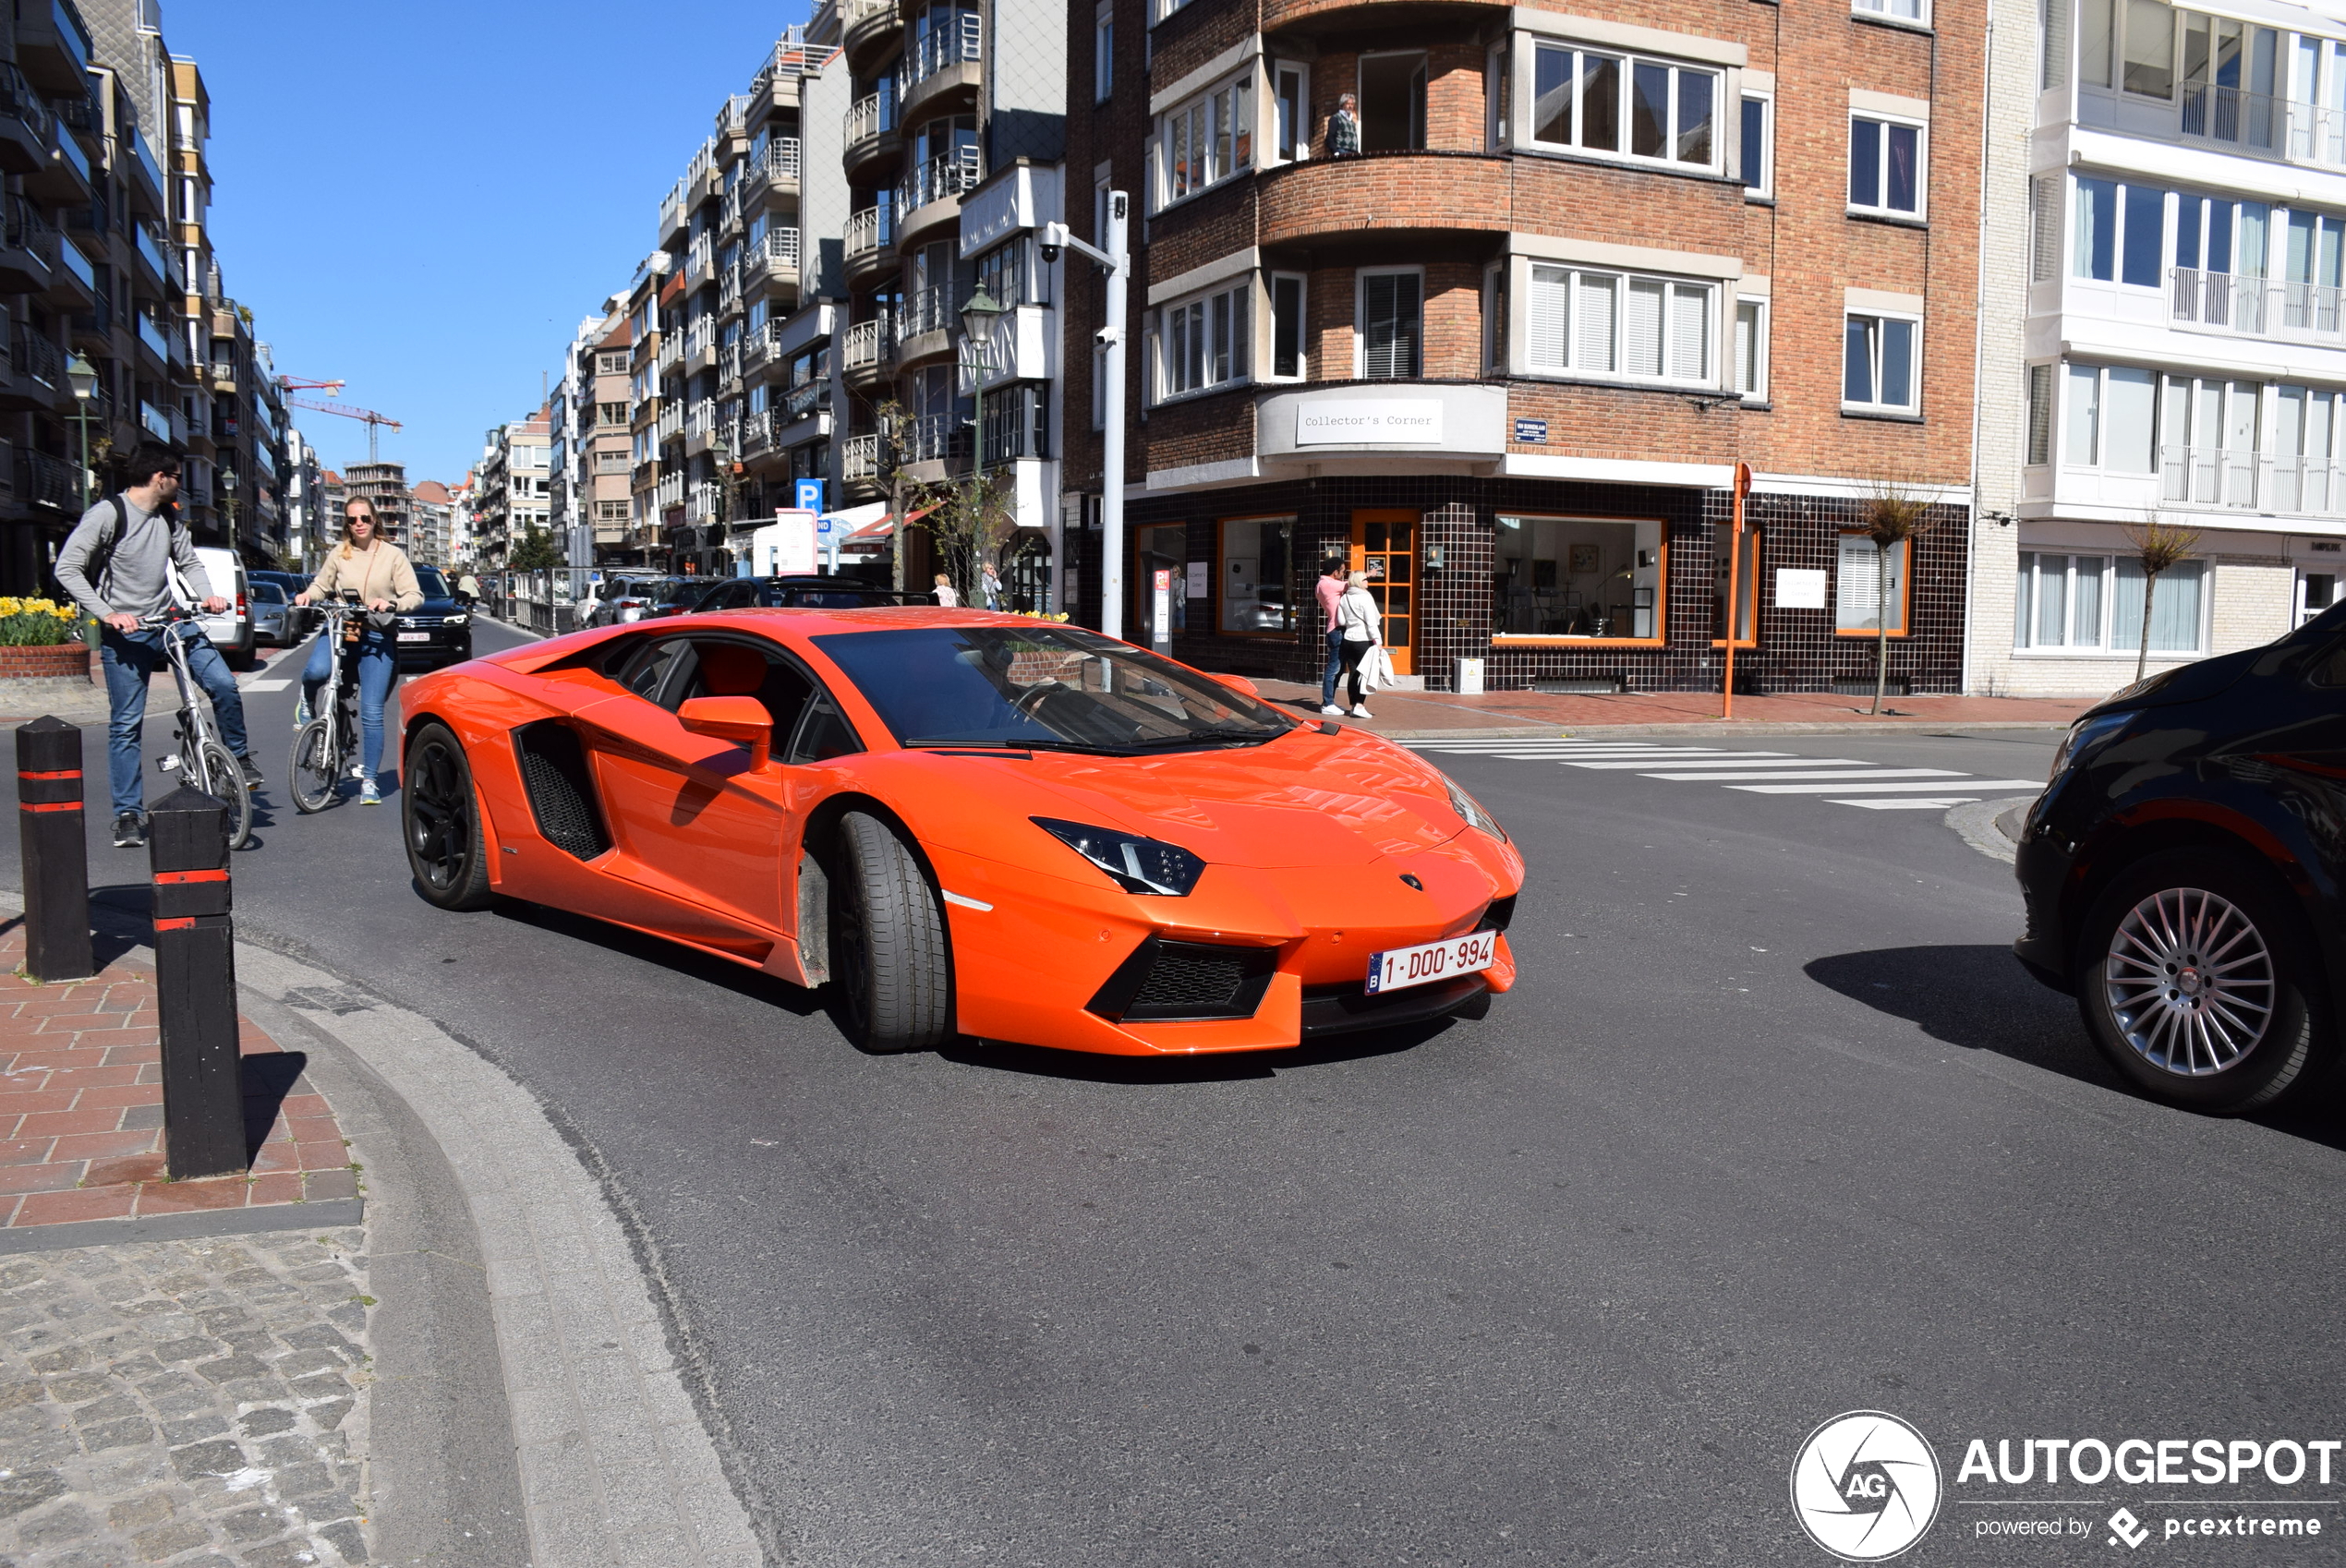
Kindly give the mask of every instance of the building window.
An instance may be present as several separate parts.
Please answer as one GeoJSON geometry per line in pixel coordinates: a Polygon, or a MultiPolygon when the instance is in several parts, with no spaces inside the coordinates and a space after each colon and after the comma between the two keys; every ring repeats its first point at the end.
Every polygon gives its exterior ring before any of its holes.
{"type": "Polygon", "coordinates": [[[1246,311],[1252,285],[1242,284],[1167,308],[1162,313],[1159,333],[1160,396],[1172,396],[1232,382],[1248,375],[1247,350],[1250,341],[1246,311]]]}
{"type": "Polygon", "coordinates": [[[1871,537],[1863,534],[1847,533],[1840,536],[1837,566],[1836,633],[1879,635],[1885,598],[1891,636],[1905,635],[1908,541],[1899,541],[1886,551],[1880,550],[1871,537]]]}
{"type": "Polygon", "coordinates": [[[1161,174],[1159,204],[1178,200],[1252,166],[1253,78],[1251,70],[1168,112],[1160,121],[1157,153],[1161,174]]]}
{"type": "Polygon", "coordinates": [[[1495,636],[1661,641],[1660,599],[1663,577],[1662,525],[1658,521],[1501,515],[1496,518],[1493,613],[1495,636]]]}
{"type": "Polygon", "coordinates": [[[1844,408],[1848,410],[1911,414],[1918,409],[1917,319],[1852,313],[1845,320],[1844,408]]]}
{"type": "Polygon", "coordinates": [[[1291,635],[1299,624],[1293,555],[1294,516],[1223,519],[1220,525],[1220,558],[1218,573],[1219,629],[1225,633],[1246,635],[1291,635]]]}
{"type": "Polygon", "coordinates": [[[2329,513],[2346,505],[2334,463],[2338,448],[2337,416],[2346,405],[2346,394],[2300,386],[2281,386],[2276,389],[2273,452],[2274,509],[2284,513],[2329,513]]]}
{"type": "Polygon", "coordinates": [[[979,256],[974,263],[975,285],[1002,306],[1048,305],[1047,270],[1040,263],[1031,232],[1025,232],[979,256]]]}
{"type": "Polygon", "coordinates": [[[1426,147],[1427,56],[1421,53],[1361,55],[1358,67],[1361,152],[1420,151],[1426,147]]]}
{"type": "Polygon", "coordinates": [[[1757,298],[1739,298],[1735,306],[1734,387],[1747,401],[1764,401],[1767,395],[1767,301],[1757,298]]]}
{"type": "Polygon", "coordinates": [[[1048,454],[1045,388],[1033,382],[1018,382],[984,393],[985,460],[989,465],[1023,458],[1046,458],[1048,454]]]}
{"type": "Polygon", "coordinates": [[[1762,197],[1772,195],[1772,101],[1765,95],[1745,94],[1741,100],[1741,111],[1739,151],[1741,178],[1748,196],[1762,197]]]}
{"type": "Polygon", "coordinates": [[[2055,173],[2033,176],[2029,189],[2031,234],[2031,282],[2046,282],[2059,276],[2059,261],[2062,175],[2055,173]]]}
{"type": "Polygon", "coordinates": [[[1356,374],[1365,379],[1414,379],[1421,375],[1422,330],[1422,273],[1417,270],[1359,272],[1358,320],[1359,363],[1356,374]]]}
{"type": "Polygon", "coordinates": [[[2160,413],[2161,496],[2167,501],[2243,508],[2256,506],[2262,383],[2171,376],[2165,378],[2160,413]]]}
{"type": "Polygon", "coordinates": [[[1904,217],[1918,217],[1922,207],[1922,127],[1861,115],[1851,119],[1848,205],[1853,211],[1904,217]]]}
{"type": "Polygon", "coordinates": [[[2339,575],[2338,572],[2317,573],[2300,569],[2297,575],[2296,593],[2297,622],[2301,625],[2316,618],[2339,602],[2339,575]]]}
{"type": "Polygon", "coordinates": [[[628,368],[628,355],[622,353],[600,353],[598,357],[598,369],[599,374],[610,375],[625,375],[628,368]]]}
{"type": "Polygon", "coordinates": [[[2066,467],[2099,467],[2112,473],[2146,476],[2156,473],[2157,377],[2146,368],[2068,365],[2066,385],[2067,417],[2062,461],[2066,467]]]}
{"type": "Polygon", "coordinates": [[[1590,52],[1541,42],[1535,45],[1530,136],[1533,143],[1709,168],[1717,167],[1719,139],[1714,131],[1721,77],[1715,72],[1639,58],[1590,52]]]}
{"type": "Polygon", "coordinates": [[[1114,37],[1112,4],[1103,3],[1096,12],[1094,34],[1094,102],[1104,103],[1110,99],[1114,74],[1113,44],[1114,37]]]}
{"type": "Polygon", "coordinates": [[[1308,67],[1301,64],[1280,61],[1274,66],[1272,74],[1276,117],[1276,156],[1288,162],[1308,158],[1310,135],[1310,105],[1308,94],[1308,67]]]}
{"type": "Polygon", "coordinates": [[[1533,263],[1530,270],[1530,299],[1527,313],[1528,364],[1530,370],[1706,384],[1716,382],[1711,345],[1716,288],[1711,284],[1533,263]]]}
{"type": "MultiPolygon", "coordinates": [[[[2134,655],[2141,650],[2147,581],[2139,559],[2130,555],[2068,554],[2023,549],[2019,555],[2015,600],[2014,649],[2134,655]]],[[[2195,655],[2204,651],[2206,562],[2189,560],[2161,573],[2147,596],[2150,609],[2150,652],[2195,655]]]]}
{"type": "Polygon", "coordinates": [[[1853,12],[1888,18],[1923,25],[1928,23],[1926,0],[1853,0],[1853,12]]]}
{"type": "Polygon", "coordinates": [[[2080,278],[2152,288],[2159,287],[2167,192],[2159,187],[2080,176],[2075,183],[2076,196],[2072,271],[2080,278]]]}
{"type": "Polygon", "coordinates": [[[1298,273],[1273,273],[1269,284],[1271,317],[1271,379],[1300,380],[1305,376],[1305,277],[1298,273]]]}
{"type": "Polygon", "coordinates": [[[2043,465],[2050,462],[2052,381],[2053,366],[2035,365],[2027,368],[2027,415],[2026,464],[2043,465]]]}

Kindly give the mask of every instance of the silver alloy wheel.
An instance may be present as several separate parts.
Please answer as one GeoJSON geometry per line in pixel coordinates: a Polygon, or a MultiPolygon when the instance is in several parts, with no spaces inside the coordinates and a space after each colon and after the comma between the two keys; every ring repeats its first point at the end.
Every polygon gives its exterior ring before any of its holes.
{"type": "Polygon", "coordinates": [[[2128,1045],[2152,1067],[2180,1077],[2207,1077],[2239,1065],[2261,1042],[2272,1019],[2277,979],[2274,957],[2262,935],[2243,911],[2211,891],[2171,887],[2153,894],[2135,905],[2112,933],[2102,973],[2108,1008],[2128,1045]]]}

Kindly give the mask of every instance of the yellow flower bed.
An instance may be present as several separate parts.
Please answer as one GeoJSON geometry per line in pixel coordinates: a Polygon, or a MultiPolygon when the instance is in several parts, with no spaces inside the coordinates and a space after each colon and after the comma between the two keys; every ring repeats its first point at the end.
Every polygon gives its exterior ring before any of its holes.
{"type": "Polygon", "coordinates": [[[79,608],[42,597],[0,597],[0,646],[35,646],[54,645],[75,640],[79,632],[83,618],[79,608]]]}

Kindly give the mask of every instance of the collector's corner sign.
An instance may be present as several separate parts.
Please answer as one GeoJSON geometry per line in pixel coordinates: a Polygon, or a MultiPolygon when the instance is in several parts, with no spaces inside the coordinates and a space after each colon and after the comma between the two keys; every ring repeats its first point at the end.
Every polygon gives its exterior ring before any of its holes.
{"type": "Polygon", "coordinates": [[[1390,444],[1418,447],[1440,445],[1444,432],[1444,404],[1436,399],[1344,399],[1300,403],[1297,407],[1296,445],[1390,444]]]}

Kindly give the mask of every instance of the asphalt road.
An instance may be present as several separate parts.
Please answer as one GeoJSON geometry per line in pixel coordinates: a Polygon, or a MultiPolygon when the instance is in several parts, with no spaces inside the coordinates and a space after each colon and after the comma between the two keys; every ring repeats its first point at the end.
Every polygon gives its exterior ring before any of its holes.
{"type": "MultiPolygon", "coordinates": [[[[2009,869],[1962,842],[1933,810],[1883,811],[1535,758],[1442,758],[1514,832],[1532,869],[1512,936],[1524,979],[1487,1019],[1273,1060],[1141,1065],[977,1046],[889,1059],[858,1055],[804,993],[584,921],[522,908],[446,916],[414,897],[396,843],[396,804],[300,818],[278,806],[236,866],[239,927],[438,1019],[516,1075],[574,1132],[650,1241],[717,1394],[740,1478],[792,1562],[1094,1565],[1821,1562],[1786,1503],[1794,1452],[1818,1422],[1854,1407],[1893,1411],[1937,1442],[1950,1501],[1910,1562],[2073,1562],[2108,1552],[2103,1538],[1996,1544],[1976,1538],[1987,1488],[1953,1485],[1969,1438],[2338,1436],[2346,1358],[2335,1324],[2341,1141],[2334,1107],[2260,1121],[2200,1120],[2133,1099],[2091,1054],[2070,1003],[2028,981],[2008,956],[2020,909],[2009,869]]],[[[2035,734],[1769,739],[1734,746],[1986,779],[2042,778],[2053,737],[2035,734]]],[[[272,781],[291,736],[289,690],[248,700],[272,781]]],[[[2139,1488],[1995,1490],[1994,1497],[2146,1500],[2139,1488]]],[[[99,879],[138,884],[144,857],[98,847],[99,879]]],[[[2301,1561],[2246,1545],[2224,1561],[2301,1561]]]]}

